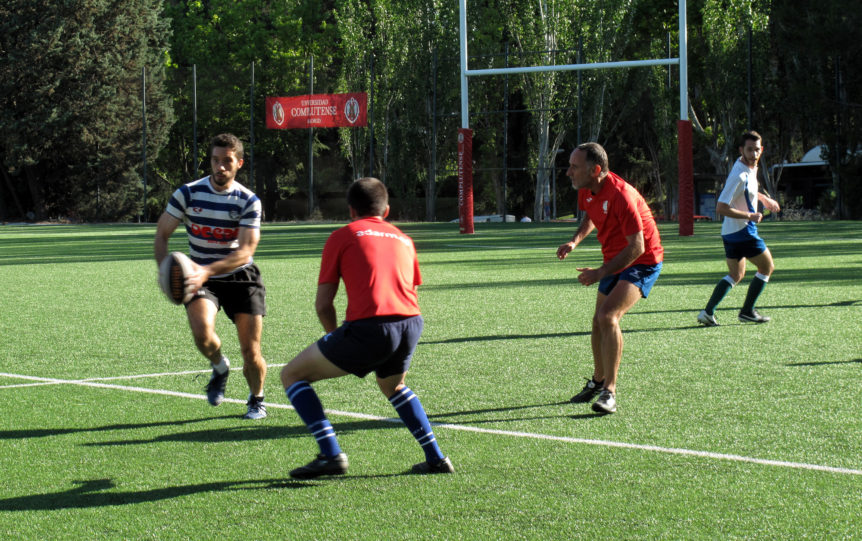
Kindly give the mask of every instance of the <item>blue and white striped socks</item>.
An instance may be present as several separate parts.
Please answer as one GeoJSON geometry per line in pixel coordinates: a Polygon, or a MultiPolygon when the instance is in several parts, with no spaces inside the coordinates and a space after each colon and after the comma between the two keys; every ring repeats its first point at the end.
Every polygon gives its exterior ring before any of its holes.
{"type": "Polygon", "coordinates": [[[307,426],[318,443],[322,455],[331,458],[342,452],[337,440],[332,426],[326,417],[321,403],[314,390],[306,380],[296,382],[286,389],[286,395],[300,417],[307,426]]]}
{"type": "Polygon", "coordinates": [[[426,457],[427,462],[434,464],[445,458],[438,445],[425,411],[419,399],[412,390],[405,386],[388,399],[401,419],[422,447],[426,457]]]}

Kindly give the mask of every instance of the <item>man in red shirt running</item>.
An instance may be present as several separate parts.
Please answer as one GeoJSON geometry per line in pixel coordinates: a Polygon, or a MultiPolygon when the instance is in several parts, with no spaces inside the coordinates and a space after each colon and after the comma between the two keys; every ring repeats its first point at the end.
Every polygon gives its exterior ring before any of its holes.
{"type": "Polygon", "coordinates": [[[562,260],[596,228],[602,250],[604,263],[598,268],[577,268],[579,282],[586,286],[599,283],[591,337],[594,372],[582,390],[572,398],[571,402],[586,403],[598,394],[600,398],[591,406],[594,411],[604,414],[614,413],[616,409],[616,383],[623,347],[620,320],[641,297],[646,298],[660,273],[663,259],[663,252],[657,227],[649,207],[637,190],[608,169],[608,159],[605,150],[598,143],[583,143],[571,153],[567,174],[578,193],[579,208],[585,211],[586,215],[571,241],[557,248],[557,257],[562,260]]]}
{"type": "Polygon", "coordinates": [[[453,464],[440,450],[425,411],[418,398],[403,382],[423,328],[423,321],[417,301],[417,288],[422,282],[413,241],[396,227],[384,221],[389,211],[387,189],[379,179],[367,177],[355,181],[347,191],[347,201],[352,222],[332,233],[324,246],[315,305],[319,320],[327,334],[310,345],[282,369],[281,377],[288,399],[314,436],[320,448],[317,458],[306,465],[290,471],[291,477],[303,479],[347,473],[348,462],[337,441],[332,426],[326,417],[321,402],[310,384],[316,381],[353,374],[361,378],[374,370],[379,387],[423,449],[426,461],[413,466],[412,473],[454,473],[453,464]],[[344,324],[338,327],[334,302],[340,280],[344,282],[348,300],[344,324]]]}

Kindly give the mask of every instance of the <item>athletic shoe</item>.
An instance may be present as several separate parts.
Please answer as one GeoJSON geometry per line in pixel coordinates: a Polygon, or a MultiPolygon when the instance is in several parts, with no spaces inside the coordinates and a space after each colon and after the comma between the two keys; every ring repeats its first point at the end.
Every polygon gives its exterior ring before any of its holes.
{"type": "Polygon", "coordinates": [[[606,389],[602,389],[598,399],[592,405],[593,411],[604,414],[608,414],[616,412],[616,402],[614,393],[606,389]]]}
{"type": "Polygon", "coordinates": [[[576,403],[585,403],[591,401],[601,390],[601,386],[603,382],[596,382],[593,378],[589,378],[581,391],[570,399],[571,402],[576,403]]]}
{"type": "Polygon", "coordinates": [[[697,321],[705,326],[709,327],[720,326],[716,319],[714,315],[709,315],[704,309],[697,315],[697,321]]]}
{"type": "Polygon", "coordinates": [[[454,467],[448,457],[445,457],[433,465],[428,461],[416,464],[412,467],[411,472],[417,474],[451,473],[455,472],[454,467]]]}
{"type": "Polygon", "coordinates": [[[211,378],[205,389],[207,394],[207,399],[212,406],[218,406],[223,401],[225,392],[226,384],[229,374],[229,370],[223,374],[219,374],[214,368],[213,370],[211,378]]]}
{"type": "Polygon", "coordinates": [[[738,316],[739,321],[743,322],[764,323],[770,321],[771,317],[761,315],[760,313],[753,309],[750,313],[740,312],[738,316]]]}
{"type": "Polygon", "coordinates": [[[347,473],[348,463],[347,455],[344,453],[340,453],[334,457],[328,458],[322,454],[318,454],[317,458],[306,465],[295,469],[289,472],[290,476],[297,479],[310,479],[326,475],[341,475],[347,473]]]}
{"type": "Polygon", "coordinates": [[[266,408],[262,400],[252,396],[247,403],[248,408],[247,413],[242,417],[245,419],[249,419],[256,420],[265,418],[267,414],[266,408]]]}

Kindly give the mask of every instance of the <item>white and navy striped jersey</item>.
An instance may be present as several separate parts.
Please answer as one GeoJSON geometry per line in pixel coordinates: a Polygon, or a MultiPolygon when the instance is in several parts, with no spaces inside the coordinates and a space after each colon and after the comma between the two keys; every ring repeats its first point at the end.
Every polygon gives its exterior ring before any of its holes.
{"type": "MultiPolygon", "coordinates": [[[[229,190],[220,192],[213,189],[208,176],[196,181],[183,185],[174,192],[166,208],[167,213],[184,222],[188,236],[189,254],[192,260],[201,265],[206,265],[224,258],[238,247],[239,232],[242,227],[259,228],[262,213],[260,199],[250,190],[234,180],[229,190]]],[[[254,260],[250,259],[232,272],[251,264],[254,260]]]]}
{"type": "MultiPolygon", "coordinates": [[[[751,213],[756,212],[758,207],[758,194],[757,167],[751,169],[739,159],[735,163],[729,174],[724,187],[718,198],[719,202],[726,203],[732,208],[751,213]]],[[[724,239],[731,242],[739,242],[758,237],[756,224],[748,220],[731,218],[726,216],[723,219],[721,234],[724,239]]]]}

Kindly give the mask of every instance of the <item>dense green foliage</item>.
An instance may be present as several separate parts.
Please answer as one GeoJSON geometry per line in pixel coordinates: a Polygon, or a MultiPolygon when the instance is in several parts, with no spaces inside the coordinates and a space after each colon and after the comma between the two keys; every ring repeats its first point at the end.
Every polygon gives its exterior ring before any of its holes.
{"type": "MultiPolygon", "coordinates": [[[[443,0],[140,0],[125,3],[96,0],[53,2],[42,8],[23,0],[12,0],[0,6],[0,51],[7,60],[0,67],[0,152],[3,175],[0,194],[0,215],[85,219],[126,219],[143,210],[144,219],[155,219],[173,188],[207,173],[207,142],[219,131],[234,131],[250,144],[241,180],[261,194],[267,220],[305,216],[308,197],[327,215],[326,199],[340,196],[349,180],[369,173],[384,179],[396,200],[398,217],[452,219],[443,200],[455,196],[455,132],[460,123],[458,2],[443,0]],[[311,93],[366,91],[372,100],[369,128],[318,130],[299,130],[265,130],[265,96],[311,93]],[[140,67],[148,66],[148,177],[146,207],[141,209],[140,67]]],[[[736,155],[736,138],[749,127],[765,136],[764,183],[772,193],[785,187],[772,165],[797,160],[813,146],[826,145],[834,179],[818,205],[825,215],[848,217],[862,214],[862,161],[855,152],[862,139],[862,45],[856,36],[862,17],[855,1],[692,0],[688,1],[689,110],[694,126],[696,191],[715,191],[736,155]]],[[[471,78],[468,85],[474,142],[476,214],[510,212],[540,217],[544,199],[553,192],[565,215],[574,197],[562,174],[568,150],[582,140],[598,140],[610,151],[613,169],[640,187],[660,214],[674,215],[677,179],[678,67],[656,67],[471,78]]],[[[678,56],[677,4],[658,0],[468,0],[469,68],[605,62],[678,56]]]]}
{"type": "Polygon", "coordinates": [[[147,151],[152,156],[165,145],[173,114],[164,80],[164,59],[170,34],[169,22],[161,15],[162,0],[133,0],[121,2],[98,0],[35,3],[28,0],[9,0],[0,5],[0,146],[5,213],[18,217],[28,213],[34,219],[65,217],[75,220],[127,220],[139,215],[142,205],[142,70],[147,70],[147,151]]]}

